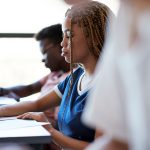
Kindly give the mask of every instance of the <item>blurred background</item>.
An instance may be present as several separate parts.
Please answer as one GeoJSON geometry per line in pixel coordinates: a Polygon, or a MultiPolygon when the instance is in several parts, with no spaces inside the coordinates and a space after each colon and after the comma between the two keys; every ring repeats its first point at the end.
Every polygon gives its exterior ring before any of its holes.
{"type": "MultiPolygon", "coordinates": [[[[25,38],[21,37],[12,37],[13,34],[32,34],[36,33],[43,28],[50,25],[57,23],[62,23],[63,21],[64,15],[66,11],[69,6],[62,1],[64,0],[0,0],[0,16],[1,20],[0,27],[0,86],[6,87],[21,84],[27,84],[40,79],[45,75],[48,74],[49,70],[45,68],[44,64],[41,61],[42,55],[41,55],[38,43],[34,38],[29,36],[25,38]]],[[[98,0],[108,5],[112,9],[115,14],[117,14],[119,4],[117,0],[98,0]]]]}

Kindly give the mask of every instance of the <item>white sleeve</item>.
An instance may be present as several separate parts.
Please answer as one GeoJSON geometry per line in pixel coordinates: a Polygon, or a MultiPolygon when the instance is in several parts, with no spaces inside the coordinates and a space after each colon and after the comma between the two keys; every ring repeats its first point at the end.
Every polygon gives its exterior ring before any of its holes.
{"type": "Polygon", "coordinates": [[[58,88],[58,86],[57,84],[54,88],[55,93],[61,98],[62,98],[62,94],[58,88]]]}
{"type": "Polygon", "coordinates": [[[123,96],[120,89],[120,81],[118,77],[116,65],[114,60],[113,55],[109,54],[104,64],[103,67],[99,65],[97,69],[97,71],[94,83],[95,83],[92,91],[91,92],[84,111],[82,119],[86,124],[92,126],[90,127],[95,127],[103,131],[110,136],[125,141],[127,140],[127,135],[125,123],[124,109],[123,106],[123,96]],[[99,68],[100,71],[98,71],[99,68]]]}
{"type": "Polygon", "coordinates": [[[112,33],[112,37],[107,41],[103,51],[105,52],[102,58],[102,62],[99,62],[96,72],[95,83],[95,85],[92,90],[86,105],[85,110],[83,114],[83,120],[86,124],[99,129],[110,136],[119,140],[122,140],[126,142],[128,139],[129,133],[126,119],[126,112],[127,114],[126,106],[125,102],[126,96],[122,80],[120,74],[117,61],[120,56],[122,56],[122,51],[127,48],[128,40],[128,36],[129,32],[127,32],[126,28],[130,26],[130,22],[133,18],[131,16],[129,9],[128,11],[128,6],[123,5],[119,11],[119,15],[115,25],[112,33]],[[128,17],[124,17],[124,14],[128,15],[129,14],[130,14],[128,17]],[[121,29],[123,28],[124,30],[121,29]]]}

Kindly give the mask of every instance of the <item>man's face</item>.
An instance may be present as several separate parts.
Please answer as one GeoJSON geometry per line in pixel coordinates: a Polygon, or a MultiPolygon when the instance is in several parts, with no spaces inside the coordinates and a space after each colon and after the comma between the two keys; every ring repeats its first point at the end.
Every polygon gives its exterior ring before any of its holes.
{"type": "Polygon", "coordinates": [[[42,62],[44,62],[46,67],[50,69],[52,71],[56,71],[60,70],[59,66],[60,60],[61,62],[63,58],[61,56],[61,46],[58,44],[56,45],[48,39],[43,39],[45,40],[41,40],[40,43],[41,53],[42,51],[43,57],[42,62]]]}

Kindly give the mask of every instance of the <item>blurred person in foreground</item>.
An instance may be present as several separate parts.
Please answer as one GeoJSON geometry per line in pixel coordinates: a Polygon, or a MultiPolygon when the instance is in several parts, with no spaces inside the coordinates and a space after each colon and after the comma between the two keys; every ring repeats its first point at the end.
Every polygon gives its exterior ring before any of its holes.
{"type": "Polygon", "coordinates": [[[112,32],[112,38],[108,40],[104,51],[103,60],[99,62],[95,74],[95,87],[91,94],[84,112],[83,117],[84,122],[92,127],[97,127],[99,130],[104,132],[104,136],[96,140],[87,150],[149,150],[150,148],[150,102],[150,56],[150,31],[149,27],[150,21],[150,0],[122,0],[118,14],[117,19],[112,32]]]}
{"type": "Polygon", "coordinates": [[[47,121],[44,116],[39,115],[32,112],[26,113],[24,112],[33,111],[42,111],[48,108],[51,108],[55,106],[60,105],[59,113],[58,118],[59,131],[55,129],[50,125],[45,127],[51,134],[53,141],[59,145],[62,149],[82,150],[94,140],[95,136],[95,129],[92,129],[86,126],[81,122],[81,118],[88,95],[89,91],[94,85],[92,84],[93,74],[98,59],[101,55],[105,40],[105,32],[107,29],[107,25],[112,21],[108,14],[112,12],[107,6],[101,3],[94,1],[90,1],[87,3],[82,3],[75,5],[68,10],[65,18],[63,30],[64,34],[63,40],[61,44],[63,48],[62,49],[62,56],[64,56],[66,61],[70,63],[71,69],[71,75],[67,76],[67,78],[58,85],[55,89],[45,96],[33,102],[25,102],[10,106],[6,106],[0,107],[0,116],[9,116],[23,114],[18,117],[23,119],[30,118],[34,119],[38,121],[47,121]],[[73,64],[80,64],[73,72],[73,64]]]}

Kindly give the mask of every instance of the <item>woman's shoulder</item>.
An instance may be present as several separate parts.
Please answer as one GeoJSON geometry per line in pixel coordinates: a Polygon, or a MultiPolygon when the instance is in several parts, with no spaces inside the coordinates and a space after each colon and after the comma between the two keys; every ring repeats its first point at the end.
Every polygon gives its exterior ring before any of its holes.
{"type": "Polygon", "coordinates": [[[84,71],[83,67],[79,66],[73,70],[73,73],[76,74],[82,74],[84,71]]]}
{"type": "MultiPolygon", "coordinates": [[[[84,71],[83,67],[79,66],[73,69],[73,76],[74,80],[78,79],[84,72],[84,71]]],[[[71,76],[71,72],[65,79],[64,81],[67,82],[69,81],[70,83],[71,76]]]]}

